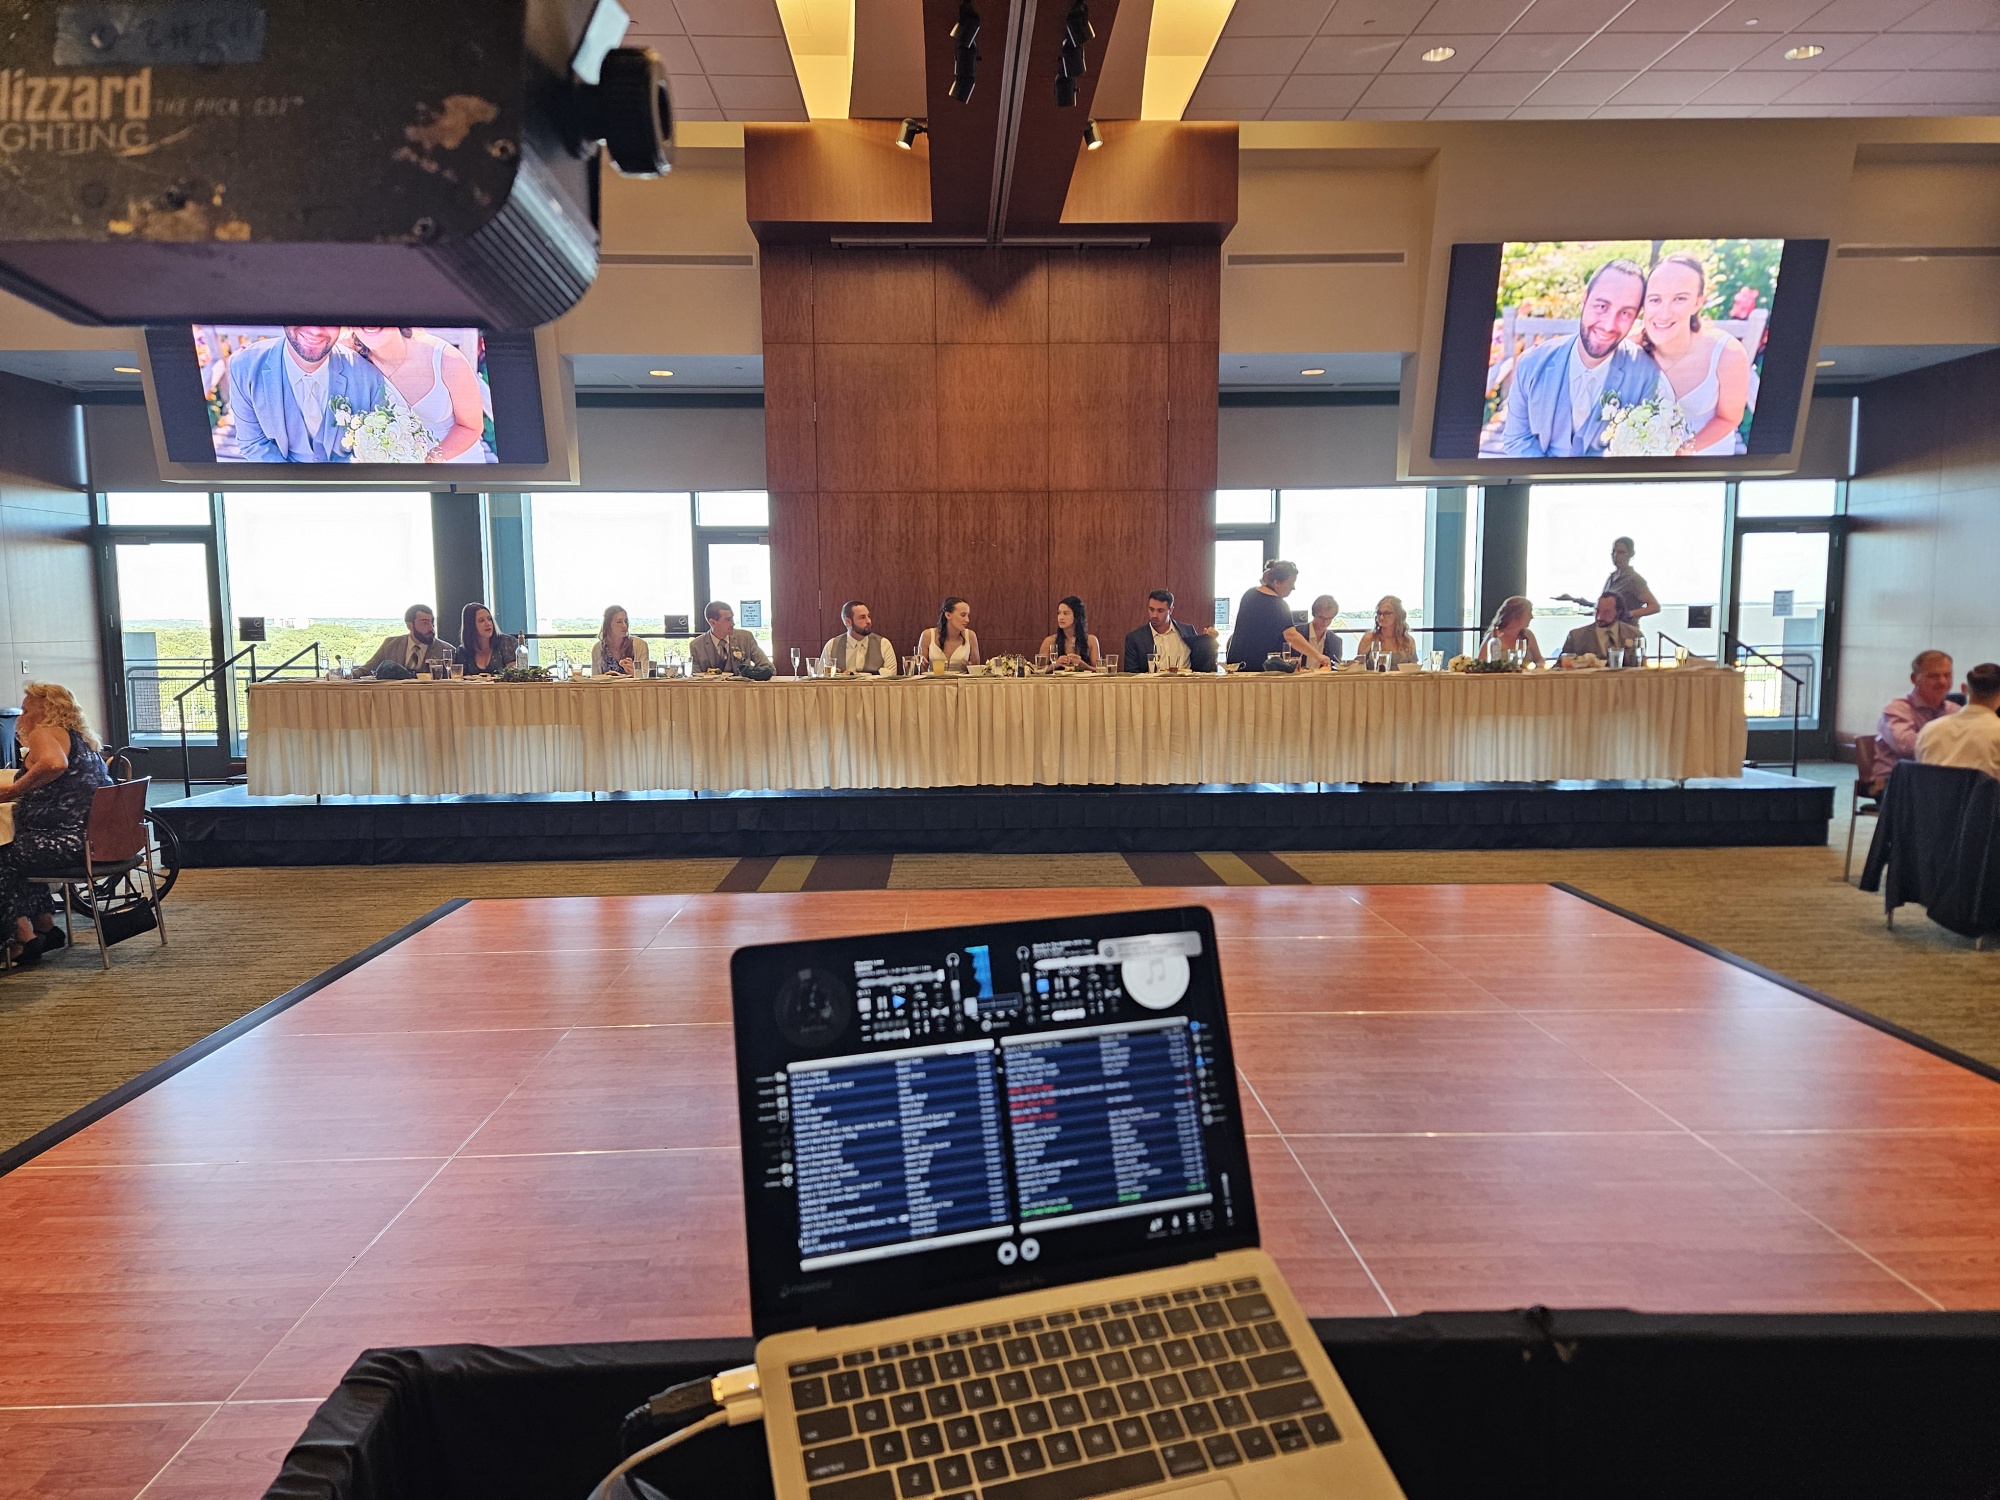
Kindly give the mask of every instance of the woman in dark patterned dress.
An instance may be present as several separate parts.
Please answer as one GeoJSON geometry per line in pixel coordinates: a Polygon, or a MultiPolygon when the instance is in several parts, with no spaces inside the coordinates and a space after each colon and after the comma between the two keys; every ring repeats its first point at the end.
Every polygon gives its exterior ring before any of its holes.
{"type": "Polygon", "coordinates": [[[14,803],[15,838],[0,848],[0,928],[15,962],[37,962],[43,952],[62,945],[63,939],[54,927],[53,902],[46,887],[27,883],[27,872],[80,865],[84,859],[86,830],[95,790],[112,782],[95,740],[70,692],[59,684],[28,683],[15,733],[23,749],[23,768],[8,785],[0,786],[0,802],[14,803]]]}

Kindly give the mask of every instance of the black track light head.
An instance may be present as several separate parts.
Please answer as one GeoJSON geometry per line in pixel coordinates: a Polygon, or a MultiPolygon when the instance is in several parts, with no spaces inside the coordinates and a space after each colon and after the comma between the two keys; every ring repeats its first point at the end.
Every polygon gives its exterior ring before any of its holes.
{"type": "Polygon", "coordinates": [[[1087,0],[1074,0],[1066,18],[1059,48],[1058,72],[1055,84],[1055,99],[1058,107],[1074,107],[1078,100],[1078,81],[1087,71],[1084,47],[1096,35],[1090,22],[1087,0]]]}
{"type": "Polygon", "coordinates": [[[957,19],[950,33],[954,46],[953,80],[948,89],[948,96],[961,103],[969,101],[976,86],[977,72],[980,55],[976,45],[981,25],[980,15],[971,0],[961,0],[957,19]]]}
{"type": "Polygon", "coordinates": [[[911,117],[907,117],[902,121],[895,144],[902,150],[912,150],[918,136],[927,134],[927,125],[911,117]]]}

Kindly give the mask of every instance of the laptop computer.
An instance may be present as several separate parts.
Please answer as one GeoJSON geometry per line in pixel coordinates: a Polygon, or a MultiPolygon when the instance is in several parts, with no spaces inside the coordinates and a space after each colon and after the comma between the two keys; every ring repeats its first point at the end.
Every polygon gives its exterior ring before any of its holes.
{"type": "Polygon", "coordinates": [[[775,1494],[785,1500],[1079,1500],[1098,1495],[1399,1500],[1402,1493],[1274,1262],[1262,1251],[1211,915],[1196,906],[783,943],[737,950],[732,975],[753,1325],[775,1494]]]}

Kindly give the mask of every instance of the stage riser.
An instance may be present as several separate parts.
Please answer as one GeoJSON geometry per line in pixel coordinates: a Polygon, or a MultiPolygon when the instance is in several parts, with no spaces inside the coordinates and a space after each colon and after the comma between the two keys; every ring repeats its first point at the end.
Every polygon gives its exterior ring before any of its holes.
{"type": "Polygon", "coordinates": [[[1394,788],[1037,789],[861,793],[505,799],[398,803],[337,800],[319,804],[219,793],[157,808],[181,839],[184,866],[195,867],[935,853],[1165,853],[1209,851],[1538,849],[1596,847],[1810,846],[1824,844],[1832,811],[1832,788],[1784,777],[1755,775],[1742,781],[1688,785],[1486,786],[1394,788]]]}

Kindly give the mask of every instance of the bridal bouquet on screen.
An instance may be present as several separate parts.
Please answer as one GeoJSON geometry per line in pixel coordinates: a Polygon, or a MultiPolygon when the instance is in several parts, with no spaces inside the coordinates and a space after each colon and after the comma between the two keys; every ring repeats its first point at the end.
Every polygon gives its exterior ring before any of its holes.
{"type": "Polygon", "coordinates": [[[386,403],[360,414],[346,397],[336,397],[329,408],[336,424],[341,430],[341,444],[360,463],[423,463],[435,444],[426,425],[409,409],[396,410],[386,403]]]}
{"type": "Polygon", "coordinates": [[[1601,404],[1600,415],[1607,435],[1607,449],[1611,456],[1638,457],[1668,457],[1676,455],[1692,434],[1677,402],[1653,397],[1630,405],[1621,403],[1617,397],[1608,395],[1601,404]]]}

